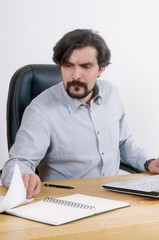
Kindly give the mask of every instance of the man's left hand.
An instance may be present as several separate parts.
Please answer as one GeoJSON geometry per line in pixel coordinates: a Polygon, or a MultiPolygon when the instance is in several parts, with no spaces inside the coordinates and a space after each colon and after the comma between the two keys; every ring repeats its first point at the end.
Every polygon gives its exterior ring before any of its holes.
{"type": "Polygon", "coordinates": [[[149,163],[148,168],[149,172],[152,173],[158,173],[159,175],[159,158],[156,159],[149,163]]]}

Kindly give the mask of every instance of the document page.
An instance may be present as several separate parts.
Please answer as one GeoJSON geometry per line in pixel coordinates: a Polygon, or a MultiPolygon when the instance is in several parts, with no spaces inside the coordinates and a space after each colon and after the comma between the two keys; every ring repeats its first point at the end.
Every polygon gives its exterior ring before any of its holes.
{"type": "Polygon", "coordinates": [[[1,203],[4,198],[4,196],[0,196],[0,205],[1,203]]]}
{"type": "Polygon", "coordinates": [[[130,204],[126,202],[124,202],[113,200],[103,198],[95,197],[79,194],[75,194],[65,197],[58,198],[60,199],[70,201],[76,202],[82,204],[88,205],[90,206],[94,206],[96,210],[96,213],[100,213],[105,211],[109,211],[115,209],[129,206],[130,204]]]}
{"type": "Polygon", "coordinates": [[[5,211],[6,210],[22,204],[27,202],[31,200],[26,199],[26,190],[23,181],[18,164],[16,164],[14,168],[14,170],[11,183],[6,195],[7,196],[0,196],[0,213],[5,211]]]}

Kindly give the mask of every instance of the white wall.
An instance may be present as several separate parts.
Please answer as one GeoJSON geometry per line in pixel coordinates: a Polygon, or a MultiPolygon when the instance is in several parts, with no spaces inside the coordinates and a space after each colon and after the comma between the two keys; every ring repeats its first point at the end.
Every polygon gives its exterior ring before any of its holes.
{"type": "Polygon", "coordinates": [[[98,31],[105,39],[112,53],[112,63],[104,73],[103,78],[115,83],[118,87],[127,112],[127,119],[130,129],[137,141],[151,152],[159,156],[159,151],[158,147],[159,139],[159,110],[158,106],[159,78],[159,68],[158,64],[159,50],[159,13],[158,15],[159,4],[159,0],[81,0],[0,0],[0,77],[1,75],[0,84],[0,134],[0,169],[8,157],[6,135],[6,104],[8,87],[10,79],[14,72],[21,66],[31,63],[52,63],[52,49],[55,43],[68,31],[78,28],[90,28],[98,31]]]}

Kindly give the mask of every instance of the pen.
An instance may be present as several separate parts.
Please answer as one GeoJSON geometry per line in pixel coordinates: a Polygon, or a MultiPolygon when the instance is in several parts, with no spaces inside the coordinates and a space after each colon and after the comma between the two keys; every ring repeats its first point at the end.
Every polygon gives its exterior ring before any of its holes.
{"type": "Polygon", "coordinates": [[[44,184],[44,186],[49,187],[62,188],[70,189],[74,189],[74,187],[62,185],[48,184],[44,184]]]}

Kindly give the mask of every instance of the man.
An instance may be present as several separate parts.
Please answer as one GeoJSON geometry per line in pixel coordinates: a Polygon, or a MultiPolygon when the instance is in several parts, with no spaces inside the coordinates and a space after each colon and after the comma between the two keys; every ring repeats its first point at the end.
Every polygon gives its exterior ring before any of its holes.
{"type": "Polygon", "coordinates": [[[113,85],[108,82],[96,79],[101,75],[105,68],[110,62],[110,52],[105,42],[102,37],[90,30],[77,29],[64,35],[54,48],[53,61],[58,64],[61,70],[63,81],[45,91],[32,101],[25,111],[20,128],[17,134],[15,143],[10,150],[10,159],[4,164],[2,175],[2,183],[9,187],[13,170],[15,163],[19,164],[27,192],[27,198],[36,197],[40,190],[41,181],[64,179],[94,177],[109,175],[117,175],[119,168],[120,158],[124,159],[134,166],[144,171],[148,170],[153,173],[159,173],[159,158],[154,160],[143,148],[139,147],[133,139],[126,126],[124,109],[119,97],[117,90],[113,85]],[[38,165],[39,176],[35,174],[35,170],[38,165]]]}

